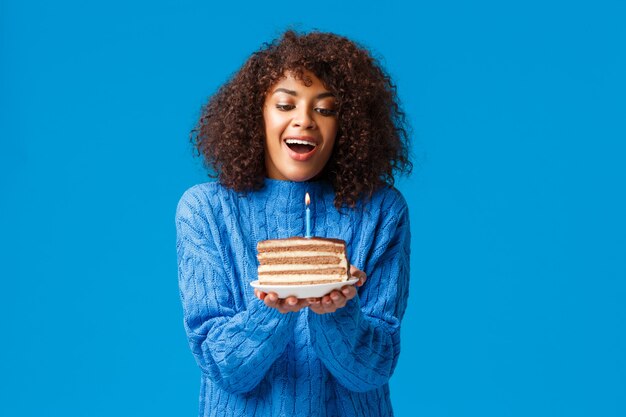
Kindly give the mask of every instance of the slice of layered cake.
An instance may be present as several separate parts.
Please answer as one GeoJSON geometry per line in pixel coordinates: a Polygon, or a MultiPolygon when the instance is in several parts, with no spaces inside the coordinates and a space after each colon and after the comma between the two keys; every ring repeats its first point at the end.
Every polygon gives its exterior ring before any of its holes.
{"type": "Polygon", "coordinates": [[[259,285],[306,285],[339,282],[347,281],[350,277],[346,253],[346,245],[344,240],[314,237],[312,238],[292,237],[291,238],[260,241],[257,246],[259,264],[258,273],[259,285]]]}

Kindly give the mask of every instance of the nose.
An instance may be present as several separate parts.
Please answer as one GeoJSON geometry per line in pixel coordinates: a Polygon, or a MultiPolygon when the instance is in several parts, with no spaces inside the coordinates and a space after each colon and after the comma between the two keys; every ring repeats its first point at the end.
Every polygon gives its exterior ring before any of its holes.
{"type": "Polygon", "coordinates": [[[309,112],[309,109],[305,108],[300,108],[296,113],[292,121],[292,125],[295,127],[300,127],[308,129],[315,127],[315,123],[312,116],[309,112]]]}

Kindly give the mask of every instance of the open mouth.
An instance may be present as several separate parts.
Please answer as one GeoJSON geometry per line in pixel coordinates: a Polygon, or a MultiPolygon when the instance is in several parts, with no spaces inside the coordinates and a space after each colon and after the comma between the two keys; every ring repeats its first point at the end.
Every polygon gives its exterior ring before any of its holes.
{"type": "Polygon", "coordinates": [[[300,154],[306,154],[314,150],[317,145],[314,142],[306,140],[288,138],[285,141],[286,145],[294,152],[300,154]]]}

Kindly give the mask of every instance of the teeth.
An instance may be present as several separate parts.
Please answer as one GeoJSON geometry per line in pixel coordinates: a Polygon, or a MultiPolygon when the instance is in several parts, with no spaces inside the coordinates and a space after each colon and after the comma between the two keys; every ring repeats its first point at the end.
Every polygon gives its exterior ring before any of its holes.
{"type": "Polygon", "coordinates": [[[294,139],[287,139],[284,141],[288,144],[294,144],[309,145],[314,147],[317,145],[313,142],[307,141],[306,140],[294,139]]]}

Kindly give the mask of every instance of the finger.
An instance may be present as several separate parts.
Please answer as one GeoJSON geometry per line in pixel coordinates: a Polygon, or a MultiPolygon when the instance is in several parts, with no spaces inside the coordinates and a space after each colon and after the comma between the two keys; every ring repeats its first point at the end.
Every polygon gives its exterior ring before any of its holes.
{"type": "Polygon", "coordinates": [[[284,300],[283,304],[285,309],[290,312],[296,312],[300,310],[302,308],[298,298],[291,296],[284,300]]]}
{"type": "Polygon", "coordinates": [[[321,300],[320,299],[319,297],[312,297],[307,299],[310,305],[319,305],[321,300]]]}
{"type": "Polygon", "coordinates": [[[363,271],[359,269],[353,265],[351,265],[350,268],[350,275],[356,277],[360,277],[365,275],[364,271],[363,271]]]}
{"type": "Polygon", "coordinates": [[[335,304],[331,304],[330,306],[325,306],[324,308],[324,312],[327,313],[332,313],[336,312],[338,308],[337,307],[335,304]]]}
{"type": "Polygon", "coordinates": [[[343,308],[346,304],[348,300],[346,296],[344,296],[343,292],[335,290],[331,293],[331,297],[333,300],[335,309],[343,308]]]}
{"type": "Polygon", "coordinates": [[[318,305],[310,305],[309,309],[313,310],[316,314],[320,314],[332,313],[336,310],[332,304],[325,306],[322,299],[320,299],[320,301],[318,305]]]}
{"type": "Polygon", "coordinates": [[[286,314],[287,313],[292,312],[291,307],[283,300],[282,299],[279,303],[279,305],[278,309],[282,314],[286,314]]]}
{"type": "Polygon", "coordinates": [[[316,305],[310,305],[309,308],[313,311],[318,314],[324,314],[324,311],[320,304],[316,305]]]}
{"type": "Polygon", "coordinates": [[[326,295],[322,297],[321,304],[324,306],[329,306],[332,304],[332,300],[329,295],[326,295]]]}
{"type": "Polygon", "coordinates": [[[348,301],[356,296],[356,290],[354,286],[344,286],[341,291],[344,296],[348,301]]]}
{"type": "Polygon", "coordinates": [[[279,299],[277,303],[277,307],[280,312],[284,314],[290,312],[297,312],[309,305],[308,299],[299,299],[293,296],[285,299],[279,299]]]}
{"type": "Polygon", "coordinates": [[[351,265],[350,268],[350,275],[355,278],[359,279],[355,285],[360,287],[364,284],[366,279],[366,275],[364,271],[360,270],[353,265],[351,265]]]}
{"type": "MultiPolygon", "coordinates": [[[[323,306],[324,312],[328,313],[332,313],[339,309],[344,307],[346,304],[348,299],[343,293],[342,291],[334,290],[326,296],[324,298],[328,297],[331,301],[327,303],[323,301],[323,306]]],[[[352,291],[356,291],[353,286],[345,286],[348,288],[352,288],[352,291]]]]}
{"type": "Polygon", "coordinates": [[[342,293],[336,290],[334,290],[330,293],[330,297],[334,304],[341,303],[345,298],[342,293]]]}
{"type": "Polygon", "coordinates": [[[320,301],[320,302],[319,306],[317,306],[319,314],[324,314],[330,312],[332,304],[332,301],[328,299],[325,300],[325,297],[322,297],[320,301]]]}
{"type": "Polygon", "coordinates": [[[279,300],[276,293],[270,292],[265,296],[263,301],[264,301],[267,306],[273,308],[277,308],[278,306],[278,300],[279,300]]]}
{"type": "Polygon", "coordinates": [[[294,312],[300,311],[300,310],[305,308],[309,306],[309,301],[306,299],[298,299],[298,303],[295,307],[294,312]]]}
{"type": "Polygon", "coordinates": [[[284,312],[297,312],[309,305],[307,300],[301,300],[295,297],[289,297],[286,299],[281,301],[281,306],[284,312]]]}

